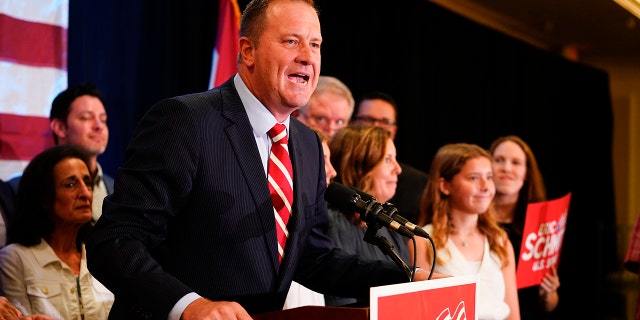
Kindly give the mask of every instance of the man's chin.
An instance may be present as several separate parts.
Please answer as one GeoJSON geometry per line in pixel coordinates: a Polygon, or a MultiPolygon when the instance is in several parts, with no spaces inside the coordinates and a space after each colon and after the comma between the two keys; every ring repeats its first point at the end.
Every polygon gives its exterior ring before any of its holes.
{"type": "Polygon", "coordinates": [[[95,147],[91,147],[89,148],[83,148],[85,152],[89,154],[89,156],[96,157],[102,154],[103,154],[106,149],[106,147],[101,147],[97,148],[95,147]]]}

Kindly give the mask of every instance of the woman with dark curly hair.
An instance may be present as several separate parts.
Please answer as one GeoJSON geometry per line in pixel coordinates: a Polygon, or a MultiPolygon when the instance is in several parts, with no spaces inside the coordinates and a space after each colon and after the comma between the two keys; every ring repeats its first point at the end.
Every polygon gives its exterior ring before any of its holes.
{"type": "Polygon", "coordinates": [[[35,156],[24,170],[18,189],[16,201],[17,214],[13,225],[8,231],[9,245],[0,250],[0,277],[4,294],[23,314],[40,313],[58,319],[106,319],[115,298],[110,291],[91,276],[87,268],[84,241],[91,227],[92,205],[92,181],[88,166],[88,155],[73,145],[59,145],[46,150],[35,156]]]}

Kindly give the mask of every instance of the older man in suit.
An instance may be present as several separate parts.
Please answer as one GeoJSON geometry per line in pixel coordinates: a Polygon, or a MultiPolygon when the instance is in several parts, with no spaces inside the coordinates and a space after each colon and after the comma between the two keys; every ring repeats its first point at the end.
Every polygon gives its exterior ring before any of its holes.
{"type": "MultiPolygon", "coordinates": [[[[407,281],[406,274],[390,261],[366,261],[337,249],[325,234],[328,222],[324,165],[321,142],[313,131],[289,115],[307,102],[316,85],[320,71],[320,24],[313,0],[253,0],[244,10],[241,24],[239,73],[220,86],[209,91],[164,100],[155,105],[141,121],[126,153],[127,159],[115,177],[115,192],[105,199],[102,216],[94,228],[87,245],[89,270],[115,294],[116,299],[110,314],[112,319],[250,319],[250,314],[281,310],[292,279],[318,292],[348,296],[367,297],[371,286],[407,281]],[[279,252],[276,231],[276,221],[267,172],[271,142],[267,133],[277,122],[287,127],[289,153],[293,169],[293,198],[290,218],[287,225],[288,237],[282,256],[279,252]]],[[[429,273],[420,269],[415,279],[426,279],[429,273]]]]}

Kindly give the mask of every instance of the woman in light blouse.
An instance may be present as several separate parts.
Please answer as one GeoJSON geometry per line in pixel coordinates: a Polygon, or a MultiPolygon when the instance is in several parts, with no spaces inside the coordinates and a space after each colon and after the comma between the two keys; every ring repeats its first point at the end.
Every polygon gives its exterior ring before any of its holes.
{"type": "Polygon", "coordinates": [[[68,145],[59,145],[46,150],[34,157],[24,171],[18,189],[16,201],[17,215],[13,225],[8,231],[9,245],[0,250],[0,277],[4,294],[23,314],[41,313],[56,319],[106,319],[114,300],[114,295],[91,275],[87,269],[84,240],[91,227],[92,201],[92,179],[87,165],[88,161],[87,155],[74,146],[68,145]]]}

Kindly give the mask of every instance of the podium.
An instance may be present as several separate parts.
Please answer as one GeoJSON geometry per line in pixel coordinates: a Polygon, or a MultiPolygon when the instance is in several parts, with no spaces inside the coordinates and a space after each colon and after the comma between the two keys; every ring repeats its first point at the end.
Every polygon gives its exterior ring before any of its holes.
{"type": "Polygon", "coordinates": [[[439,320],[477,320],[476,308],[478,275],[470,275],[462,276],[374,287],[370,291],[370,304],[369,308],[309,306],[295,308],[256,315],[252,315],[254,320],[395,320],[399,319],[410,320],[434,319],[439,320]]]}
{"type": "Polygon", "coordinates": [[[295,308],[256,315],[252,315],[253,320],[369,320],[369,308],[334,307],[324,306],[305,306],[295,308]]]}
{"type": "Polygon", "coordinates": [[[476,308],[478,275],[468,275],[460,276],[375,287],[371,287],[370,302],[370,320],[421,320],[425,319],[446,320],[477,320],[476,308]]]}

